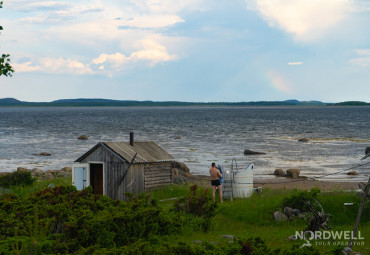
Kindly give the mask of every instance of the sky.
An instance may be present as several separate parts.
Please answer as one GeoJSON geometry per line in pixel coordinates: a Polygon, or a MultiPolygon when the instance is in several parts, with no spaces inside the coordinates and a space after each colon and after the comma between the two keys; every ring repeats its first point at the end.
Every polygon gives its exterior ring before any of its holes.
{"type": "Polygon", "coordinates": [[[12,78],[0,76],[0,98],[12,97],[25,101],[48,101],[70,98],[102,98],[124,100],[181,101],[198,102],[226,102],[269,101],[295,99],[303,101],[316,100],[325,102],[360,101],[370,102],[370,2],[363,0],[123,0],[61,0],[57,1],[5,0],[0,13],[0,24],[4,29],[0,36],[0,53],[10,54],[15,73],[12,78]]]}

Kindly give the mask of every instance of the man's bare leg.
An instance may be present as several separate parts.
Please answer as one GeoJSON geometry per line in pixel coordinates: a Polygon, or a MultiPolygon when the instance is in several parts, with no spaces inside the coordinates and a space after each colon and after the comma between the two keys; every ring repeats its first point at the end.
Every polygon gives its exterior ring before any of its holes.
{"type": "Polygon", "coordinates": [[[219,191],[220,201],[220,203],[223,203],[222,189],[222,186],[221,185],[217,187],[219,191]]]}
{"type": "Polygon", "coordinates": [[[215,202],[215,196],[216,190],[216,186],[212,186],[212,193],[214,204],[215,202]]]}

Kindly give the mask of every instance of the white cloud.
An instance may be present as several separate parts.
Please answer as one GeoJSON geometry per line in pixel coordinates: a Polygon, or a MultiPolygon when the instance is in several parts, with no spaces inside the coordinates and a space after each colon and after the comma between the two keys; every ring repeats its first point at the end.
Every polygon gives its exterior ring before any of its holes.
{"type": "MultiPolygon", "coordinates": [[[[92,63],[97,65],[107,63],[109,63],[114,69],[119,70],[123,68],[128,64],[133,62],[142,61],[148,61],[151,66],[152,66],[160,62],[165,62],[175,60],[178,56],[169,54],[165,46],[162,45],[156,41],[150,38],[148,38],[137,42],[139,50],[132,52],[129,56],[125,56],[124,54],[117,52],[113,54],[109,54],[103,53],[97,58],[93,59],[92,63]]],[[[102,68],[105,69],[105,67],[102,68]]]]}
{"type": "Polygon", "coordinates": [[[12,65],[15,71],[18,72],[31,72],[38,71],[42,68],[39,66],[32,65],[32,62],[25,62],[20,64],[16,63],[13,63],[12,65]]]}
{"type": "Polygon", "coordinates": [[[145,16],[137,17],[127,20],[121,21],[120,23],[120,27],[126,27],[145,28],[159,28],[171,26],[175,24],[180,22],[184,22],[185,21],[176,15],[157,15],[155,16],[145,16]]]}
{"type": "Polygon", "coordinates": [[[247,5],[247,9],[252,10],[260,14],[265,21],[272,27],[276,27],[294,36],[295,40],[299,41],[308,42],[318,38],[334,27],[346,17],[351,6],[351,0],[285,0],[245,0],[247,5]]]}
{"type": "Polygon", "coordinates": [[[370,49],[358,49],[354,51],[358,57],[354,58],[349,60],[349,64],[350,62],[351,64],[363,67],[369,67],[370,65],[370,49]]]}
{"type": "Polygon", "coordinates": [[[301,61],[297,61],[299,62],[289,62],[288,65],[301,65],[304,63],[301,61]]]}
{"type": "Polygon", "coordinates": [[[86,74],[93,74],[93,71],[89,67],[89,66],[82,63],[76,60],[59,58],[40,58],[33,62],[29,61],[24,63],[18,64],[16,63],[12,64],[15,71],[18,72],[39,72],[59,74],[77,74],[81,75],[86,74]]]}

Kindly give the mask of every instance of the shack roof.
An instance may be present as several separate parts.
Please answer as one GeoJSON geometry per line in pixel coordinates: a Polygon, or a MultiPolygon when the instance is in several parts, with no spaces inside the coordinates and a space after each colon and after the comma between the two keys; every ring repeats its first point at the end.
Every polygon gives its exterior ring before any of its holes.
{"type": "Polygon", "coordinates": [[[84,159],[96,149],[100,146],[106,147],[111,150],[121,158],[128,162],[132,161],[136,153],[137,153],[136,157],[132,163],[134,164],[145,163],[168,162],[174,161],[174,158],[168,153],[154,142],[152,141],[146,141],[140,142],[134,142],[134,146],[131,146],[129,142],[101,142],[99,143],[75,161],[80,162],[84,159]]]}

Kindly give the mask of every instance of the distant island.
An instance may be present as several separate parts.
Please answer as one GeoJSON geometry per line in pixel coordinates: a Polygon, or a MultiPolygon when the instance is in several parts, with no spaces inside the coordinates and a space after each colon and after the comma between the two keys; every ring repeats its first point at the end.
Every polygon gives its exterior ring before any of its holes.
{"type": "Polygon", "coordinates": [[[240,102],[192,102],[170,101],[147,101],[125,100],[99,99],[87,99],[83,98],[77,99],[64,99],[47,102],[31,102],[21,101],[14,98],[4,98],[0,100],[0,106],[8,107],[12,106],[34,106],[67,107],[72,107],[113,106],[133,107],[136,106],[150,107],[171,106],[180,106],[184,107],[189,106],[370,106],[370,103],[355,101],[351,101],[336,103],[325,103],[318,101],[300,101],[296,100],[274,101],[262,101],[240,102]]]}

